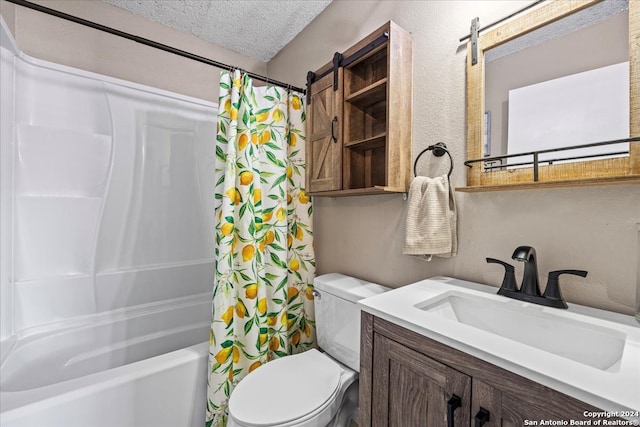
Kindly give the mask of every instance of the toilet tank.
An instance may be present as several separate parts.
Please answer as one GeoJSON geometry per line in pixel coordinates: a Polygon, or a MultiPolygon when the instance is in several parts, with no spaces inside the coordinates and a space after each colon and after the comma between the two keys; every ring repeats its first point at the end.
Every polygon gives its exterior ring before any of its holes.
{"type": "Polygon", "coordinates": [[[383,286],[352,277],[337,273],[332,273],[316,277],[314,281],[314,288],[317,292],[314,302],[317,338],[319,347],[329,354],[330,356],[359,373],[360,331],[360,307],[356,304],[358,300],[383,293],[391,289],[383,286]]]}

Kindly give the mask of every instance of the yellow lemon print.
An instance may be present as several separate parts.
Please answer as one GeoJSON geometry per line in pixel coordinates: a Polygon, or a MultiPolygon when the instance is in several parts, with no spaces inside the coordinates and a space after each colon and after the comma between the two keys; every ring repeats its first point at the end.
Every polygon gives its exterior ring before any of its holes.
{"type": "Polygon", "coordinates": [[[256,369],[260,367],[262,363],[260,362],[262,361],[257,361],[252,364],[251,364],[249,368],[249,372],[251,372],[256,369]]]}
{"type": "Polygon", "coordinates": [[[224,236],[229,236],[232,232],[234,228],[234,225],[228,222],[226,222],[222,225],[221,230],[221,234],[224,236]]]}
{"type": "Polygon", "coordinates": [[[309,324],[305,324],[304,331],[306,337],[310,337],[311,333],[311,328],[310,330],[309,324]]]}
{"type": "Polygon", "coordinates": [[[292,109],[299,110],[301,107],[301,100],[298,98],[299,97],[294,95],[291,100],[291,106],[294,108],[292,109]]]}
{"type": "Polygon", "coordinates": [[[265,243],[268,245],[274,242],[275,238],[275,234],[273,230],[268,230],[265,236],[265,243]]]}
{"type": "Polygon", "coordinates": [[[227,99],[224,104],[224,108],[223,106],[224,111],[228,114],[230,114],[231,110],[231,99],[227,99]]]}
{"type": "Polygon", "coordinates": [[[232,366],[229,370],[228,377],[228,381],[233,381],[234,372],[232,368],[232,366]]]}
{"type": "Polygon", "coordinates": [[[227,309],[221,316],[222,320],[224,321],[226,325],[229,325],[231,321],[233,318],[233,310],[234,306],[232,305],[230,305],[227,309]]]}
{"type": "Polygon", "coordinates": [[[306,287],[305,295],[309,301],[314,299],[313,290],[314,289],[312,285],[310,285],[306,287]]]}
{"type": "Polygon", "coordinates": [[[261,203],[261,189],[259,188],[255,188],[253,192],[253,197],[254,205],[257,205],[260,201],[261,203]]]}
{"type": "Polygon", "coordinates": [[[282,312],[281,319],[280,319],[282,324],[285,325],[287,325],[287,312],[286,310],[282,312]]]}
{"type": "Polygon", "coordinates": [[[237,205],[241,202],[241,196],[239,190],[235,187],[233,187],[228,190],[225,193],[234,204],[237,205]]]}
{"type": "Polygon", "coordinates": [[[214,337],[214,333],[212,328],[210,329],[209,346],[211,347],[213,345],[214,337]]]}
{"type": "Polygon", "coordinates": [[[296,346],[298,345],[300,341],[301,335],[300,331],[298,329],[293,335],[291,339],[294,346],[296,346]]]}
{"type": "Polygon", "coordinates": [[[290,249],[292,245],[293,241],[293,237],[289,234],[287,237],[287,247],[290,249]]]}
{"type": "Polygon", "coordinates": [[[236,120],[238,115],[238,110],[234,107],[233,107],[230,112],[230,116],[231,120],[236,120]]]}
{"type": "Polygon", "coordinates": [[[267,120],[269,116],[269,111],[266,111],[256,115],[256,118],[257,122],[263,122],[267,120]]]}
{"type": "Polygon", "coordinates": [[[237,240],[237,235],[234,235],[231,247],[231,252],[232,254],[235,253],[235,247],[236,249],[238,238],[237,240]]]}
{"type": "Polygon", "coordinates": [[[298,260],[299,259],[292,259],[289,264],[289,268],[293,271],[298,271],[300,267],[300,264],[298,260]]]}
{"type": "Polygon", "coordinates": [[[271,134],[269,130],[264,130],[260,135],[259,140],[260,144],[264,144],[270,141],[271,138],[271,134]]]}
{"type": "Polygon", "coordinates": [[[243,171],[240,175],[240,181],[241,185],[248,185],[253,182],[253,173],[250,171],[243,171]]]}
{"type": "Polygon", "coordinates": [[[289,301],[296,297],[299,293],[298,289],[294,287],[289,287],[287,290],[287,300],[289,300],[289,301]]]}
{"type": "Polygon", "coordinates": [[[238,148],[240,151],[245,149],[246,145],[247,146],[249,139],[248,135],[243,133],[240,136],[238,139],[238,148]]]}
{"type": "Polygon", "coordinates": [[[253,145],[257,145],[258,143],[259,142],[257,133],[253,133],[251,136],[251,141],[253,145]]]}
{"type": "Polygon", "coordinates": [[[297,138],[295,134],[294,133],[290,133],[289,136],[288,144],[292,147],[295,147],[297,143],[297,138]]]}
{"type": "Polygon", "coordinates": [[[287,196],[287,204],[290,204],[292,201],[292,197],[290,193],[288,193],[287,196]]]}
{"type": "Polygon", "coordinates": [[[250,245],[245,245],[243,249],[242,250],[242,257],[244,262],[247,262],[251,260],[254,256],[255,252],[255,248],[253,245],[249,244],[250,245]]]}
{"type": "Polygon", "coordinates": [[[284,221],[286,218],[286,213],[284,208],[283,207],[279,207],[276,213],[276,217],[278,221],[284,221]]]}
{"type": "Polygon", "coordinates": [[[265,298],[261,298],[258,302],[258,311],[260,315],[262,315],[266,313],[267,307],[267,299],[265,298]]]}
{"type": "Polygon", "coordinates": [[[240,78],[237,78],[233,80],[233,85],[238,88],[240,87],[241,83],[241,82],[240,78]]]}
{"type": "Polygon", "coordinates": [[[235,310],[238,317],[243,318],[245,317],[247,311],[245,306],[242,301],[238,301],[236,304],[235,310]]]}
{"type": "Polygon", "coordinates": [[[277,321],[277,317],[276,315],[272,315],[267,317],[267,325],[272,327],[276,325],[277,321]]]}
{"type": "Polygon", "coordinates": [[[240,356],[240,352],[238,348],[235,346],[233,346],[232,355],[232,360],[234,364],[237,364],[239,360],[240,356]]]}
{"type": "Polygon", "coordinates": [[[271,219],[273,215],[273,210],[270,210],[270,211],[263,213],[262,216],[263,223],[266,223],[271,220],[271,219]]]}
{"type": "Polygon", "coordinates": [[[286,170],[286,174],[287,178],[291,178],[293,174],[293,170],[292,166],[287,166],[286,170]]]}
{"type": "Polygon", "coordinates": [[[232,351],[232,347],[228,347],[220,350],[215,356],[215,360],[220,364],[221,364],[225,363],[228,359],[232,351]]]}
{"type": "Polygon", "coordinates": [[[274,121],[281,121],[284,117],[283,111],[279,109],[275,109],[273,112],[273,117],[274,121]]]}
{"type": "Polygon", "coordinates": [[[263,252],[264,254],[265,244],[264,238],[259,244],[259,250],[262,254],[263,252]]]}
{"type": "Polygon", "coordinates": [[[306,195],[306,191],[301,189],[299,193],[298,198],[301,204],[306,204],[310,201],[310,197],[306,195]]]}
{"type": "Polygon", "coordinates": [[[297,227],[296,228],[296,239],[301,241],[302,239],[303,241],[303,229],[299,226],[297,227]]]}
{"type": "Polygon", "coordinates": [[[258,289],[258,285],[256,284],[252,284],[245,287],[245,297],[249,299],[254,299],[257,297],[258,289]]]}
{"type": "Polygon", "coordinates": [[[268,337],[266,333],[261,333],[259,336],[259,342],[260,346],[264,346],[266,344],[268,337]]]}
{"type": "Polygon", "coordinates": [[[272,337],[269,343],[269,346],[270,350],[274,351],[278,350],[278,349],[280,345],[279,340],[276,336],[272,337]]]}

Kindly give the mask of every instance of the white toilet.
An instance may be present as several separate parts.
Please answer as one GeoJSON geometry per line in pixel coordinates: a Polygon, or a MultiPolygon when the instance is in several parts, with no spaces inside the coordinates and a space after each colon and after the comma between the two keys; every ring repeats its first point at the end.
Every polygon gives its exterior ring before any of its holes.
{"type": "Polygon", "coordinates": [[[358,404],[358,382],[360,339],[360,308],[355,304],[358,300],[385,292],[388,288],[337,273],[320,275],[314,280],[315,296],[314,304],[318,344],[326,353],[314,349],[298,354],[274,360],[247,375],[236,387],[230,396],[228,427],[266,427],[270,426],[287,427],[347,427],[353,418],[357,422],[358,404]]]}

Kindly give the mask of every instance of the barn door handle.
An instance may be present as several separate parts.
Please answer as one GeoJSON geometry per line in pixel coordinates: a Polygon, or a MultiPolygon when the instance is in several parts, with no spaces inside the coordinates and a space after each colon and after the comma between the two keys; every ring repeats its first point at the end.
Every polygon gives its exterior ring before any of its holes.
{"type": "Polygon", "coordinates": [[[487,422],[490,420],[490,412],[484,408],[480,407],[480,409],[476,415],[475,418],[475,427],[481,427],[487,422]]]}
{"type": "Polygon", "coordinates": [[[460,397],[454,394],[453,394],[447,402],[447,427],[454,427],[454,411],[458,408],[462,406],[462,402],[460,397]]]}
{"type": "Polygon", "coordinates": [[[338,139],[336,135],[335,134],[335,125],[336,125],[338,121],[338,117],[336,116],[334,116],[334,117],[331,124],[331,138],[334,143],[336,143],[338,139]]]}

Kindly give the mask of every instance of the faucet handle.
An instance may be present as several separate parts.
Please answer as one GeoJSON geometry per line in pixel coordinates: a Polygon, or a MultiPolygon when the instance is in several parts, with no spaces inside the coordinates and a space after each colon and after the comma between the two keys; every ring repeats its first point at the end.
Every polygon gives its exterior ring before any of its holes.
{"type": "Polygon", "coordinates": [[[588,272],[583,270],[560,270],[549,272],[547,285],[544,292],[543,297],[552,300],[556,300],[561,302],[563,307],[566,308],[568,307],[564,300],[560,289],[559,282],[559,276],[562,274],[570,274],[585,277],[587,276],[588,272]]]}
{"type": "Polygon", "coordinates": [[[499,264],[503,266],[505,270],[505,274],[499,291],[498,292],[499,294],[504,290],[515,292],[518,291],[516,283],[515,275],[513,266],[507,263],[497,259],[491,258],[486,258],[486,263],[492,263],[499,264]]]}

